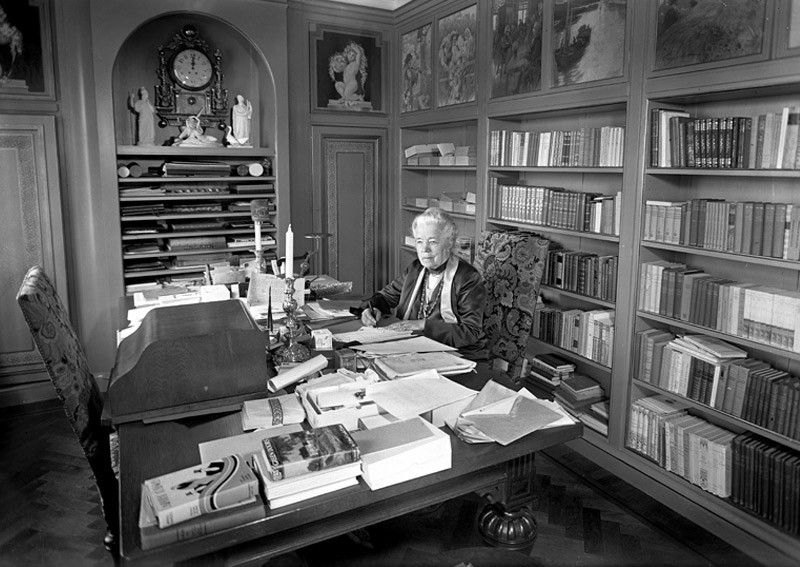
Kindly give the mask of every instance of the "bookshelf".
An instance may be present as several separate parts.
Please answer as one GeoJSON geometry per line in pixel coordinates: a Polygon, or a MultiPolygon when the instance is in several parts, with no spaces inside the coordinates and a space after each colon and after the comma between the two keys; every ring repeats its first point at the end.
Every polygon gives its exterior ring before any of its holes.
{"type": "Polygon", "coordinates": [[[401,148],[401,211],[400,236],[402,264],[406,265],[416,257],[416,251],[410,238],[412,222],[415,216],[430,206],[440,206],[452,216],[458,226],[459,237],[470,239],[469,250],[465,250],[465,257],[473,258],[476,235],[476,193],[477,171],[476,159],[477,121],[472,119],[440,123],[424,123],[404,126],[400,128],[401,148]],[[470,148],[469,154],[458,160],[464,165],[455,165],[455,157],[442,156],[437,145],[447,153],[454,148],[470,148]],[[426,151],[425,146],[432,146],[431,151],[426,151]],[[411,148],[419,151],[413,155],[411,148]]]}
{"type": "Polygon", "coordinates": [[[249,205],[251,199],[266,199],[272,210],[273,222],[262,222],[261,235],[265,256],[275,255],[276,241],[277,192],[273,167],[274,150],[259,148],[249,149],[119,146],[116,153],[122,176],[118,180],[121,232],[121,245],[124,282],[128,293],[145,285],[156,283],[202,280],[206,264],[223,261],[234,263],[252,260],[254,247],[254,230],[249,205]],[[177,162],[191,166],[210,163],[220,166],[218,171],[208,173],[164,174],[164,166],[177,162]]]}

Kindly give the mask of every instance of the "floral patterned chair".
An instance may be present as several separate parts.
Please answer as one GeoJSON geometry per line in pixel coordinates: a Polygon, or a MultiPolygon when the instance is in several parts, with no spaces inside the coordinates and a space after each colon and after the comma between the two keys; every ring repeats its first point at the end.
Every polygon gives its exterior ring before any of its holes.
{"type": "Polygon", "coordinates": [[[532,329],[533,317],[548,248],[549,241],[531,233],[516,231],[509,232],[491,231],[483,234],[477,246],[475,266],[483,276],[487,292],[487,300],[484,315],[484,327],[487,335],[490,357],[496,363],[501,360],[510,379],[519,383],[528,339],[532,329]]]}
{"type": "Polygon", "coordinates": [[[27,273],[16,297],[48,374],[64,407],[66,414],[81,445],[95,477],[108,530],[104,543],[110,551],[115,552],[118,530],[118,486],[116,477],[112,468],[110,442],[110,428],[101,424],[103,400],[94,377],[89,369],[85,353],[71,325],[66,311],[51,281],[40,266],[34,266],[27,273]]]}

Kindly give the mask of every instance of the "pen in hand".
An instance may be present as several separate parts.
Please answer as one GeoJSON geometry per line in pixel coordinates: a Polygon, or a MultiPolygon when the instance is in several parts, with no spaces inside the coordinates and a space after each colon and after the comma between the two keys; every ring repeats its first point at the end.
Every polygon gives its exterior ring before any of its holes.
{"type": "Polygon", "coordinates": [[[364,322],[373,327],[377,326],[377,319],[375,313],[370,301],[368,303],[367,311],[368,315],[367,321],[364,322]]]}

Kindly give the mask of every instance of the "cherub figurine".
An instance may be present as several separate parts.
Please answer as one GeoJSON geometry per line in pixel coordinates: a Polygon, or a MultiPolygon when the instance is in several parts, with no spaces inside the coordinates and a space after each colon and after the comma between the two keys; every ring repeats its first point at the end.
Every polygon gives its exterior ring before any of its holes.
{"type": "Polygon", "coordinates": [[[215,137],[204,134],[199,116],[190,116],[186,118],[185,125],[181,133],[173,143],[173,146],[193,145],[198,146],[216,146],[220,144],[215,137]]]}

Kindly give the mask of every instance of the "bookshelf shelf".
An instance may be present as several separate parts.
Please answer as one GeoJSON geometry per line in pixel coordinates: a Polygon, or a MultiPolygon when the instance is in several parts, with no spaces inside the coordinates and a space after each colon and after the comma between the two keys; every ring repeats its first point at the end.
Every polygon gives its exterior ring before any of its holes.
{"type": "Polygon", "coordinates": [[[570,359],[607,374],[611,373],[611,368],[610,368],[591,359],[587,358],[567,349],[558,346],[532,337],[530,340],[543,346],[550,350],[554,351],[570,359]]]}
{"type": "Polygon", "coordinates": [[[729,169],[717,168],[713,169],[697,168],[661,168],[649,167],[645,169],[645,174],[659,176],[676,176],[721,177],[768,178],[796,178],[800,177],[800,170],[768,169],[769,170],[755,169],[729,169]]]}
{"type": "Polygon", "coordinates": [[[620,167],[552,167],[536,166],[532,167],[514,166],[489,166],[489,172],[534,173],[580,173],[595,174],[599,173],[604,174],[622,174],[624,170],[620,167]]]}
{"type": "Polygon", "coordinates": [[[541,290],[558,295],[575,299],[595,305],[613,309],[616,306],[614,302],[604,300],[594,297],[577,293],[552,286],[542,284],[540,287],[541,290]]]}
{"type": "Polygon", "coordinates": [[[418,171],[422,172],[439,171],[447,171],[470,172],[477,172],[477,166],[444,166],[440,165],[422,166],[403,165],[402,168],[407,171],[418,171]]]}
{"type": "Polygon", "coordinates": [[[792,260],[785,260],[783,259],[715,251],[704,248],[669,244],[651,241],[642,241],[642,247],[652,249],[669,251],[686,254],[709,257],[738,262],[745,262],[758,265],[795,270],[800,270],[800,262],[792,260]]]}
{"type": "Polygon", "coordinates": [[[562,229],[547,226],[492,218],[488,218],[487,222],[497,226],[513,229],[519,229],[535,231],[539,231],[545,233],[558,234],[578,237],[617,243],[619,242],[619,237],[603,234],[562,229]]]}
{"type": "Polygon", "coordinates": [[[232,184],[252,184],[268,182],[275,182],[275,176],[262,176],[256,177],[252,176],[244,177],[234,177],[236,176],[225,177],[197,176],[142,176],[137,178],[129,177],[118,179],[118,183],[122,185],[147,183],[150,184],[193,183],[212,182],[217,183],[224,182],[232,184]]]}
{"type": "MultiPolygon", "coordinates": [[[[475,221],[477,215],[455,212],[451,211],[447,211],[448,215],[452,217],[461,219],[475,221]]],[[[403,205],[402,208],[405,211],[416,213],[424,212],[425,208],[408,205],[403,205]]]]}
{"type": "Polygon", "coordinates": [[[160,202],[177,201],[222,201],[231,200],[242,201],[244,200],[274,198],[275,193],[234,194],[226,194],[222,193],[218,194],[210,193],[186,193],[188,194],[170,195],[138,196],[128,197],[120,197],[120,202],[145,202],[156,201],[160,202]]]}
{"type": "MultiPolygon", "coordinates": [[[[188,250],[167,250],[150,253],[123,254],[123,259],[128,260],[150,258],[155,258],[174,257],[200,255],[212,253],[239,251],[247,251],[252,254],[253,245],[243,245],[241,246],[219,248],[211,247],[202,249],[188,250]]],[[[264,250],[276,250],[276,245],[263,245],[264,250]]]]}
{"type": "MultiPolygon", "coordinates": [[[[207,236],[222,235],[253,234],[253,229],[222,229],[220,230],[194,231],[168,232],[164,232],[144,234],[122,234],[122,241],[151,240],[155,238],[186,237],[207,236]]],[[[262,234],[276,233],[277,231],[274,227],[268,228],[262,227],[262,234]]]]}
{"type": "Polygon", "coordinates": [[[800,451],[800,441],[791,438],[780,434],[738,417],[708,406],[697,401],[675,393],[650,383],[637,379],[633,379],[632,383],[641,388],[654,393],[662,394],[685,403],[694,409],[714,416],[714,420],[722,424],[727,428],[738,432],[743,431],[752,431],[757,432],[760,436],[765,437],[782,444],[792,449],[800,451]]]}

